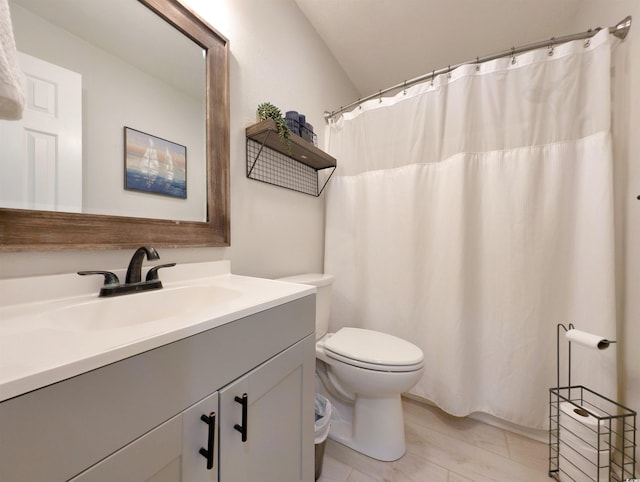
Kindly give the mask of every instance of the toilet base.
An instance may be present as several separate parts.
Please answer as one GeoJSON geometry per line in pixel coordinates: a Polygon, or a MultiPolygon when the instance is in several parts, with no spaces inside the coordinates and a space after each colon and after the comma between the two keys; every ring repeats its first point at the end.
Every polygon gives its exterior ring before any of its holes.
{"type": "Polygon", "coordinates": [[[329,438],[368,456],[381,461],[393,461],[402,457],[406,451],[402,405],[400,395],[384,398],[368,398],[359,396],[352,406],[328,396],[332,404],[332,413],[329,438]]]}

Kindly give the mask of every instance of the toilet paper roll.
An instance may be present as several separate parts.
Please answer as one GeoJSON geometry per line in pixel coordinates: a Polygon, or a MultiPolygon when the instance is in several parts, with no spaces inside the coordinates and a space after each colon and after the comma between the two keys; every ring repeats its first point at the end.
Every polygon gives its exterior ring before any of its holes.
{"type": "MultiPolygon", "coordinates": [[[[560,480],[584,481],[601,480],[608,480],[608,473],[610,452],[608,445],[608,435],[603,427],[604,421],[599,421],[597,417],[590,414],[580,405],[575,405],[569,402],[561,402],[560,407],[559,451],[560,457],[559,465],[560,471],[560,480]],[[598,426],[600,422],[600,449],[598,452],[598,426]]],[[[590,412],[599,416],[602,414],[589,407],[590,412]]]]}
{"type": "Polygon", "coordinates": [[[566,332],[566,337],[568,340],[588,347],[595,348],[602,350],[607,348],[611,342],[603,337],[593,334],[575,329],[571,329],[566,332]]]}
{"type": "Polygon", "coordinates": [[[607,434],[604,425],[604,421],[599,421],[597,417],[602,415],[592,408],[588,411],[580,405],[575,405],[569,402],[562,402],[560,405],[560,437],[576,449],[583,448],[593,448],[598,447],[598,435],[600,434],[600,449],[606,448],[607,434]],[[600,422],[600,433],[597,429],[600,422]]]}

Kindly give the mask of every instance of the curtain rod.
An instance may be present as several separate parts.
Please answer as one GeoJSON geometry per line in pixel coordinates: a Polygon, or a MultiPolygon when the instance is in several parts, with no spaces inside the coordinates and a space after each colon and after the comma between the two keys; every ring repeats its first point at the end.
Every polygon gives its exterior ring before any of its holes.
{"type": "MultiPolygon", "coordinates": [[[[600,27],[584,32],[537,42],[518,47],[514,47],[510,49],[483,57],[479,57],[474,60],[461,63],[437,70],[431,72],[379,91],[379,92],[367,96],[331,112],[325,110],[324,117],[326,121],[369,100],[380,97],[389,92],[403,89],[421,82],[434,78],[439,75],[453,71],[455,68],[465,65],[485,62],[545,47],[553,48],[553,46],[571,41],[590,38],[596,35],[603,28],[600,27]]],[[[631,15],[627,17],[608,29],[611,34],[620,39],[625,39],[631,27],[632,19],[631,15]]]]}

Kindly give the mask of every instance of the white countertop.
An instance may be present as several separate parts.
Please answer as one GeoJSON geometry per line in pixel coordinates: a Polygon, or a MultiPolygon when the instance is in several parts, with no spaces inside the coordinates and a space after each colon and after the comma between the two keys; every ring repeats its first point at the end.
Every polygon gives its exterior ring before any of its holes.
{"type": "Polygon", "coordinates": [[[117,298],[97,298],[103,277],[87,278],[72,274],[4,280],[0,280],[0,401],[5,400],[146,351],[314,293],[315,287],[230,274],[228,261],[180,265],[159,271],[164,286],[163,290],[124,295],[128,306],[140,303],[140,314],[144,313],[147,293],[161,293],[169,295],[172,290],[195,286],[221,290],[235,295],[216,300],[197,310],[179,307],[160,320],[138,324],[86,330],[73,330],[73,319],[57,325],[49,319],[48,314],[73,306],[117,298]]]}

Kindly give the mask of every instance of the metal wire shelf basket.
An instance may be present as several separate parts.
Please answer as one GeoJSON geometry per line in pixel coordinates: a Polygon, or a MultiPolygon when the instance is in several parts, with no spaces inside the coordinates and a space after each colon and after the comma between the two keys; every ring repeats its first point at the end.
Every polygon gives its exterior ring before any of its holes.
{"type": "Polygon", "coordinates": [[[318,197],[326,186],[337,165],[335,158],[317,148],[312,142],[292,133],[287,142],[279,137],[275,124],[272,120],[267,120],[248,127],[246,131],[247,135],[246,139],[247,177],[256,180],[318,197]]]}
{"type": "MultiPolygon", "coordinates": [[[[636,433],[637,413],[630,409],[584,386],[571,384],[571,341],[568,342],[567,386],[560,387],[560,332],[575,328],[572,323],[567,326],[557,324],[557,387],[549,389],[549,459],[548,476],[559,481],[590,482],[602,482],[609,481],[622,482],[635,480],[636,458],[636,433]]],[[[607,346],[615,341],[604,340],[607,346]]]]}
{"type": "Polygon", "coordinates": [[[549,398],[550,411],[549,420],[549,476],[557,480],[582,481],[620,481],[633,480],[635,472],[636,426],[636,412],[581,385],[563,387],[551,388],[549,398]]]}

